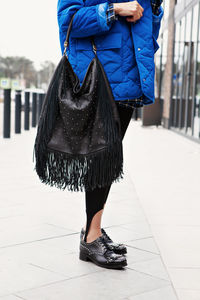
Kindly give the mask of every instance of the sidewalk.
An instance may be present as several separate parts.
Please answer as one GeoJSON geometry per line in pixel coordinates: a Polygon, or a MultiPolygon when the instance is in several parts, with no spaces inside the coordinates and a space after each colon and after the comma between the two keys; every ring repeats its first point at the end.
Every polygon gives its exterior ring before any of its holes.
{"type": "Polygon", "coordinates": [[[123,270],[110,270],[101,268],[89,262],[83,262],[78,259],[80,230],[85,222],[85,206],[83,193],[73,193],[56,189],[42,184],[33,170],[32,152],[36,129],[17,135],[13,135],[11,139],[0,139],[0,178],[1,186],[0,209],[0,300],[15,300],[19,299],[32,300],[64,300],[73,299],[102,300],[106,299],[143,300],[200,300],[199,278],[200,274],[200,260],[198,255],[200,243],[199,234],[199,206],[200,192],[198,188],[198,178],[200,163],[199,155],[200,151],[199,145],[165,129],[152,127],[142,128],[140,122],[132,121],[124,141],[125,167],[125,177],[123,181],[112,186],[103,216],[102,225],[114,241],[124,242],[128,248],[127,260],[129,265],[123,270]],[[191,188],[194,193],[191,198],[191,188]]]}
{"type": "Polygon", "coordinates": [[[131,178],[134,183],[141,204],[149,222],[152,234],[159,249],[164,263],[178,295],[178,299],[183,300],[200,300],[200,185],[199,181],[200,167],[200,144],[194,142],[171,131],[161,127],[157,128],[155,126],[142,128],[140,122],[131,123],[131,127],[127,133],[125,144],[125,149],[131,178]]]}

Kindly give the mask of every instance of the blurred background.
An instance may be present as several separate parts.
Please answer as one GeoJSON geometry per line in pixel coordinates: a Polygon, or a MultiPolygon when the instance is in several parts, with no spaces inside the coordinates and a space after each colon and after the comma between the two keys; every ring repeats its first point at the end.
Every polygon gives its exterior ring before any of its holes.
{"type": "MultiPolygon", "coordinates": [[[[164,0],[162,5],[164,9],[164,15],[158,40],[160,47],[155,55],[156,71],[156,80],[155,89],[156,99],[155,104],[136,110],[133,117],[137,120],[141,119],[144,126],[153,125],[160,125],[165,128],[170,129],[193,139],[199,142],[200,136],[200,41],[200,9],[199,0],[164,0]]],[[[40,106],[38,98],[40,93],[45,93],[50,79],[57,63],[61,56],[59,41],[56,11],[57,1],[42,1],[37,0],[33,2],[22,0],[18,2],[12,2],[12,6],[7,2],[1,0],[0,24],[1,28],[0,51],[0,108],[1,114],[0,133],[3,134],[3,124],[2,122],[4,89],[11,89],[11,99],[14,100],[16,90],[21,91],[20,94],[22,105],[22,115],[25,101],[25,91],[29,92],[30,111],[32,107],[32,99],[36,99],[36,103],[39,107],[34,108],[34,112],[36,116],[32,126],[37,122],[40,106]],[[37,96],[32,94],[37,92],[37,96]]]]}
{"type": "Polygon", "coordinates": [[[160,49],[158,51],[156,57],[156,77],[158,92],[158,96],[162,109],[161,115],[162,117],[162,125],[175,131],[193,138],[199,141],[200,135],[200,49],[200,5],[199,1],[175,0],[164,1],[164,22],[162,22],[162,29],[159,38],[160,49]]]}
{"type": "MultiPolygon", "coordinates": [[[[0,49],[0,113],[1,117],[0,128],[0,134],[3,135],[3,108],[4,90],[7,89],[7,98],[11,92],[11,116],[11,132],[16,131],[14,127],[15,118],[14,113],[15,110],[14,101],[17,89],[20,98],[18,107],[21,103],[21,112],[18,111],[19,118],[17,122],[23,121],[18,126],[23,127],[24,123],[24,119],[20,114],[24,114],[23,109],[25,101],[25,91],[29,92],[30,104],[28,108],[31,113],[32,105],[32,96],[36,98],[36,111],[39,93],[45,93],[50,79],[57,63],[61,56],[59,41],[57,20],[56,11],[57,1],[38,1],[27,1],[23,0],[10,2],[0,0],[0,4],[1,8],[0,13],[0,26],[1,30],[0,49]],[[33,93],[38,93],[34,96],[33,93]]],[[[9,111],[6,111],[7,115],[7,124],[4,126],[9,126],[9,111]]],[[[35,110],[36,116],[36,120],[32,124],[34,127],[38,116],[39,116],[35,110]]],[[[16,109],[20,110],[20,106],[16,109]]]]}

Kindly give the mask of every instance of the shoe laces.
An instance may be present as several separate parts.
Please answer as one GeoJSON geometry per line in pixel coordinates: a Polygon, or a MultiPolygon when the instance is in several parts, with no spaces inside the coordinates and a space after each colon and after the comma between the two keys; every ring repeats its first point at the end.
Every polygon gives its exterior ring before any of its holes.
{"type": "Polygon", "coordinates": [[[111,250],[105,239],[104,240],[104,236],[102,235],[99,240],[101,244],[105,250],[104,254],[106,254],[107,260],[107,262],[113,262],[117,260],[119,256],[119,254],[116,254],[113,250],[112,248],[111,250]]]}
{"type": "Polygon", "coordinates": [[[110,248],[106,241],[105,240],[103,235],[99,237],[101,238],[99,240],[100,242],[103,246],[107,253],[107,251],[113,252],[110,248]]]}
{"type": "Polygon", "coordinates": [[[112,240],[103,228],[101,229],[104,236],[110,241],[112,241],[112,240]]]}

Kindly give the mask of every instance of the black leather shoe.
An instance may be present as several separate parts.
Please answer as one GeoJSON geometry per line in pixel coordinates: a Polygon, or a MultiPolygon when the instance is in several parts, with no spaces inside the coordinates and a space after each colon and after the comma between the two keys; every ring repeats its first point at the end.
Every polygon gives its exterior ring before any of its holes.
{"type": "MultiPolygon", "coordinates": [[[[121,243],[116,243],[111,240],[113,239],[111,239],[103,228],[101,228],[102,233],[104,238],[108,245],[110,250],[113,250],[115,253],[120,254],[125,254],[127,253],[127,249],[125,245],[121,243]]],[[[85,231],[83,227],[81,230],[80,236],[80,240],[82,240],[85,233],[85,231]]]]}
{"type": "Polygon", "coordinates": [[[88,260],[93,262],[97,265],[105,268],[114,269],[120,269],[127,265],[127,261],[125,256],[123,255],[117,254],[112,250],[110,250],[103,236],[104,235],[102,235],[95,240],[89,243],[84,241],[82,238],[80,241],[80,246],[79,259],[83,260],[84,261],[88,261],[88,260]]]}

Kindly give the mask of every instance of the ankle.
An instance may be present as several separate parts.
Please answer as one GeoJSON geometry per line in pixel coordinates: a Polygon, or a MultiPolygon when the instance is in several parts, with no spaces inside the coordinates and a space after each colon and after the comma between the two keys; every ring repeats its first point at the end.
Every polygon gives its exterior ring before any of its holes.
{"type": "MultiPolygon", "coordinates": [[[[91,232],[97,232],[101,233],[101,227],[97,227],[99,228],[96,227],[94,228],[90,228],[88,234],[91,232]]],[[[86,225],[82,227],[84,230],[85,232],[86,230],[86,225]]]]}
{"type": "Polygon", "coordinates": [[[86,242],[89,243],[95,240],[99,237],[102,236],[102,232],[98,230],[99,231],[92,231],[88,233],[86,238],[86,242]]]}

